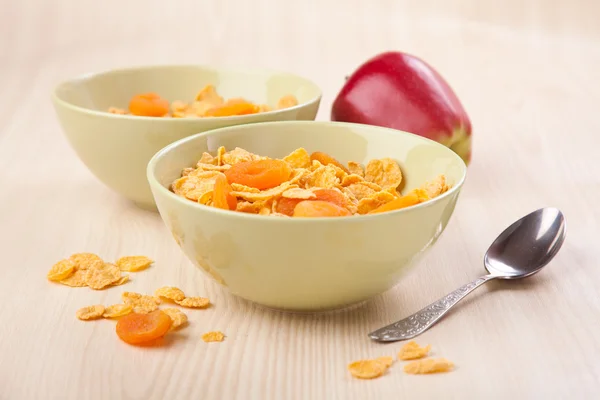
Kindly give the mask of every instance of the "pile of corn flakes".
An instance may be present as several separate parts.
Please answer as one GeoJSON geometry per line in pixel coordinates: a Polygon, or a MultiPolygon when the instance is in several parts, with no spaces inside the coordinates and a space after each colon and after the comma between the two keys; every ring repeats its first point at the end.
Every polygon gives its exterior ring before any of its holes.
{"type": "MultiPolygon", "coordinates": [[[[188,317],[180,308],[173,307],[159,308],[164,303],[172,304],[191,309],[204,309],[209,307],[211,303],[208,298],[198,297],[188,297],[180,288],[169,286],[165,286],[156,290],[152,296],[134,292],[122,292],[122,303],[113,304],[109,306],[99,305],[86,306],[76,311],[76,318],[86,321],[99,319],[103,318],[117,320],[120,318],[133,313],[138,314],[149,314],[157,310],[164,312],[171,320],[169,331],[177,330],[188,324],[188,317]]],[[[224,340],[224,333],[217,331],[205,333],[201,339],[206,342],[219,342],[224,340]]]]}
{"type": "Polygon", "coordinates": [[[447,191],[449,187],[445,176],[441,175],[404,195],[400,192],[403,176],[400,166],[393,158],[372,159],[364,166],[357,162],[350,161],[345,166],[329,155],[321,152],[308,153],[306,149],[299,148],[280,160],[257,155],[238,147],[228,151],[223,147],[219,147],[215,156],[205,152],[194,168],[185,168],[180,177],[172,183],[170,188],[174,193],[187,199],[205,205],[233,210],[241,212],[280,217],[317,216],[355,216],[395,210],[430,200],[447,191]],[[223,176],[228,184],[218,190],[217,183],[223,176]],[[225,192],[227,202],[214,200],[222,197],[225,192]]]}
{"type": "MultiPolygon", "coordinates": [[[[404,372],[408,374],[428,374],[446,372],[451,371],[455,367],[453,363],[444,358],[432,359],[427,357],[431,349],[430,345],[423,347],[419,346],[416,342],[410,341],[401,348],[398,354],[398,359],[405,361],[413,360],[404,365],[404,372]]],[[[354,378],[365,379],[373,379],[382,376],[393,363],[393,358],[389,356],[385,356],[374,359],[362,360],[356,361],[348,365],[348,369],[354,378]]]]}
{"type": "Polygon", "coordinates": [[[267,104],[256,104],[243,98],[231,98],[226,100],[218,94],[214,85],[206,85],[196,96],[194,101],[188,102],[177,100],[170,103],[154,92],[135,95],[131,99],[127,110],[116,107],[110,107],[107,112],[116,114],[145,116],[182,118],[213,117],[218,117],[253,114],[288,108],[298,105],[298,99],[292,95],[286,95],[280,98],[274,108],[267,104]]]}
{"type": "Polygon", "coordinates": [[[121,285],[129,281],[129,274],[122,274],[122,272],[136,272],[141,271],[149,267],[154,262],[146,256],[127,256],[119,258],[115,263],[108,263],[101,259],[98,255],[91,253],[76,253],[65,259],[61,260],[54,265],[47,274],[47,279],[51,281],[60,283],[67,286],[76,287],[89,287],[95,290],[101,290],[113,286],[121,285]]]}

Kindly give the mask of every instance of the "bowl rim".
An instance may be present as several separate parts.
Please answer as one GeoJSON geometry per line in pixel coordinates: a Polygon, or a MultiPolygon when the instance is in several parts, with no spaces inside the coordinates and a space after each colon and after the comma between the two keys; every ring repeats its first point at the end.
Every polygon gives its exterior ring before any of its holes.
{"type": "Polygon", "coordinates": [[[381,219],[388,215],[398,215],[409,212],[418,208],[427,208],[461,190],[467,175],[467,167],[463,159],[451,149],[433,140],[414,134],[396,129],[365,124],[331,121],[298,121],[280,121],[245,124],[214,129],[188,136],[171,143],[160,150],[152,157],[147,166],[147,179],[151,188],[153,197],[155,197],[154,190],[161,191],[183,206],[203,212],[216,213],[225,218],[246,219],[262,221],[269,223],[294,223],[298,224],[307,223],[347,223],[381,219]],[[156,166],[160,159],[173,150],[202,136],[218,136],[222,131],[241,130],[248,129],[249,124],[255,129],[267,125],[274,126],[285,125],[336,126],[363,129],[367,128],[378,131],[393,132],[400,135],[416,137],[419,139],[447,149],[463,168],[463,172],[460,180],[444,193],[426,202],[404,208],[383,213],[359,215],[338,218],[328,217],[276,218],[268,218],[261,215],[225,210],[196,203],[178,196],[160,183],[155,175],[156,166]]]}
{"type": "Polygon", "coordinates": [[[203,121],[215,121],[234,122],[246,119],[256,118],[256,116],[277,115],[296,110],[318,103],[322,99],[323,91],[314,81],[296,73],[275,69],[259,67],[245,67],[232,64],[191,64],[156,64],[122,67],[80,74],[68,79],[63,80],[54,86],[51,96],[53,102],[73,111],[96,116],[133,121],[151,121],[155,123],[166,121],[170,123],[193,123],[203,121]],[[308,101],[297,104],[296,106],[254,114],[217,117],[185,118],[165,118],[145,116],[139,116],[116,114],[92,109],[75,105],[61,98],[58,93],[61,88],[75,82],[88,81],[97,77],[122,72],[131,72],[149,70],[158,70],[166,68],[187,68],[210,69],[218,71],[253,73],[257,74],[288,75],[303,80],[316,89],[317,95],[308,101]]]}

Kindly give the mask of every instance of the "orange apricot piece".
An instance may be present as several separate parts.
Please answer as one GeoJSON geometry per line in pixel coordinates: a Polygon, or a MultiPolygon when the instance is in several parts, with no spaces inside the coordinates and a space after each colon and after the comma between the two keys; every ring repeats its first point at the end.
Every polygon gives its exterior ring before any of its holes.
{"type": "Polygon", "coordinates": [[[305,200],[298,203],[294,209],[293,217],[334,217],[347,216],[351,215],[350,211],[335,204],[326,201],[316,200],[305,200]]]}
{"type": "Polygon", "coordinates": [[[167,314],[160,310],[156,310],[147,314],[132,313],[124,316],[119,319],[116,326],[116,332],[120,339],[129,344],[138,345],[151,342],[164,336],[169,330],[172,324],[172,320],[167,314]]]}
{"type": "Polygon", "coordinates": [[[217,208],[228,210],[235,210],[237,205],[237,199],[231,195],[232,189],[224,175],[218,175],[215,180],[215,184],[213,194],[213,206],[217,208]]]}
{"type": "Polygon", "coordinates": [[[406,195],[393,200],[369,212],[368,214],[373,214],[391,211],[400,209],[415,205],[420,203],[429,199],[429,197],[423,189],[417,189],[410,192],[406,195]]]}
{"type": "Polygon", "coordinates": [[[240,102],[232,102],[228,103],[208,109],[204,115],[208,117],[219,117],[241,115],[253,114],[259,112],[259,107],[251,103],[239,101],[240,102]]]}
{"type": "Polygon", "coordinates": [[[243,162],[235,164],[224,173],[229,183],[236,183],[262,190],[273,188],[281,184],[289,179],[293,171],[289,164],[284,161],[276,159],[263,159],[243,162]]]}
{"type": "Polygon", "coordinates": [[[326,201],[334,204],[340,207],[345,207],[347,204],[347,198],[340,192],[336,190],[331,189],[322,189],[318,189],[313,192],[316,196],[316,200],[326,201]]]}
{"type": "Polygon", "coordinates": [[[163,99],[156,93],[147,93],[143,94],[139,94],[132,97],[129,104],[129,110],[131,114],[139,116],[146,116],[161,117],[169,112],[169,103],[167,100],[163,99]]]}
{"type": "Polygon", "coordinates": [[[348,169],[336,159],[326,153],[316,151],[318,152],[313,152],[310,156],[311,161],[318,160],[321,164],[325,165],[332,164],[340,168],[346,172],[348,174],[350,173],[348,169]]]}
{"type": "Polygon", "coordinates": [[[299,202],[304,201],[301,199],[282,198],[277,201],[276,210],[278,213],[283,214],[289,216],[293,216],[294,210],[296,206],[299,202]]]}

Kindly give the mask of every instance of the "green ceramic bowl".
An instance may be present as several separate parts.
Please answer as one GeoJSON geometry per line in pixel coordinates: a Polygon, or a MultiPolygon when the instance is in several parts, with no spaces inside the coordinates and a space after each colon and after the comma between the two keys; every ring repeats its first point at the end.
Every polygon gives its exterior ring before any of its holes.
{"type": "Polygon", "coordinates": [[[322,91],[311,81],[293,74],[267,70],[258,70],[186,65],[173,65],[121,69],[78,77],[59,84],[53,92],[52,100],[61,125],[69,142],[81,160],[94,175],[107,186],[144,208],[156,208],[146,178],[146,166],[153,155],[168,144],[193,134],[221,127],[258,122],[290,120],[314,120],[318,111],[322,91]],[[153,91],[170,101],[178,100],[189,101],[207,84],[214,84],[220,95],[226,98],[243,97],[256,103],[266,103],[274,106],[280,97],[289,94],[295,95],[299,102],[297,106],[286,109],[244,116],[205,118],[160,118],[118,115],[105,112],[111,106],[126,108],[131,97],[136,94],[153,91]]]}
{"type": "Polygon", "coordinates": [[[443,145],[416,135],[381,127],[334,122],[289,121],[246,125],[219,129],[185,138],[164,148],[153,157],[148,166],[147,176],[161,216],[187,257],[197,266],[235,295],[271,308],[301,311],[335,309],[366,300],[391,288],[415,265],[415,260],[430,248],[444,230],[452,214],[465,178],[466,166],[459,156],[443,145]],[[171,181],[179,177],[183,168],[193,166],[205,151],[215,153],[219,145],[231,149],[237,146],[261,155],[281,157],[302,146],[309,151],[325,151],[343,162],[354,160],[364,164],[374,158],[393,157],[400,163],[405,178],[404,193],[443,173],[453,187],[437,198],[413,207],[380,214],[332,218],[280,218],[232,212],[201,205],[178,196],[168,190],[171,181]]]}

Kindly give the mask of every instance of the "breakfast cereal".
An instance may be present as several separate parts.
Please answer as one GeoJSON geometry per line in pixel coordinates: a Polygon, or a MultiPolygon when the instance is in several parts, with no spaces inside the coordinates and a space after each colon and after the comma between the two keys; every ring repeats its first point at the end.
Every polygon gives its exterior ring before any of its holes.
{"type": "Polygon", "coordinates": [[[145,256],[126,256],[120,258],[116,261],[116,265],[120,268],[121,271],[133,272],[137,272],[145,269],[149,267],[154,261],[145,256]]]}
{"type": "Polygon", "coordinates": [[[427,356],[431,348],[431,344],[424,347],[419,346],[415,341],[410,341],[403,346],[400,350],[397,357],[401,360],[413,360],[422,358],[427,356]]]}
{"type": "Polygon", "coordinates": [[[155,296],[166,300],[175,301],[180,301],[185,299],[185,293],[180,289],[175,287],[169,286],[165,286],[156,290],[154,294],[155,296]]]}
{"type": "Polygon", "coordinates": [[[444,358],[434,359],[429,358],[427,359],[419,360],[408,363],[404,366],[404,372],[408,374],[428,374],[446,372],[452,370],[454,366],[453,363],[444,358]]]}
{"type": "Polygon", "coordinates": [[[218,331],[212,331],[206,333],[202,335],[202,340],[205,342],[221,342],[223,341],[225,336],[222,332],[218,331]]]}
{"type": "MultiPolygon", "coordinates": [[[[170,103],[155,92],[151,92],[134,95],[128,105],[128,110],[112,106],[107,109],[111,114],[174,118],[192,118],[221,117],[254,114],[272,111],[272,107],[266,104],[256,104],[243,98],[231,98],[226,100],[218,94],[214,85],[207,85],[197,93],[194,101],[187,103],[178,99],[170,103]]],[[[275,109],[283,109],[298,106],[298,99],[292,95],[285,95],[278,100],[275,109]]]]}
{"type": "Polygon", "coordinates": [[[94,306],[89,306],[79,309],[76,313],[77,318],[81,320],[89,320],[101,318],[105,310],[104,306],[100,305],[92,305],[94,306]]]}
{"type": "Polygon", "coordinates": [[[300,147],[281,159],[257,155],[238,147],[228,151],[222,145],[214,155],[205,152],[195,166],[186,168],[181,172],[181,177],[173,181],[170,188],[175,194],[202,205],[233,211],[277,217],[330,217],[366,215],[396,210],[428,201],[447,191],[450,187],[444,175],[440,175],[405,194],[401,192],[400,186],[403,181],[403,173],[398,163],[390,158],[372,159],[364,167],[360,163],[351,161],[345,166],[329,154],[322,152],[309,153],[306,149],[300,147]]]}
{"type": "Polygon", "coordinates": [[[172,321],[171,330],[175,330],[178,329],[187,323],[188,319],[187,315],[180,310],[176,308],[163,308],[162,311],[166,313],[170,317],[172,321]]]}
{"type": "Polygon", "coordinates": [[[200,297],[187,297],[182,300],[175,300],[175,303],[181,306],[189,308],[207,308],[210,304],[210,303],[209,299],[200,297]]]}
{"type": "Polygon", "coordinates": [[[133,306],[129,304],[115,304],[105,308],[105,310],[102,316],[105,318],[118,318],[133,312],[133,306]]]}
{"type": "Polygon", "coordinates": [[[388,368],[386,363],[376,359],[371,359],[367,360],[361,360],[353,362],[347,366],[352,376],[361,379],[373,379],[382,376],[388,368]]]}

